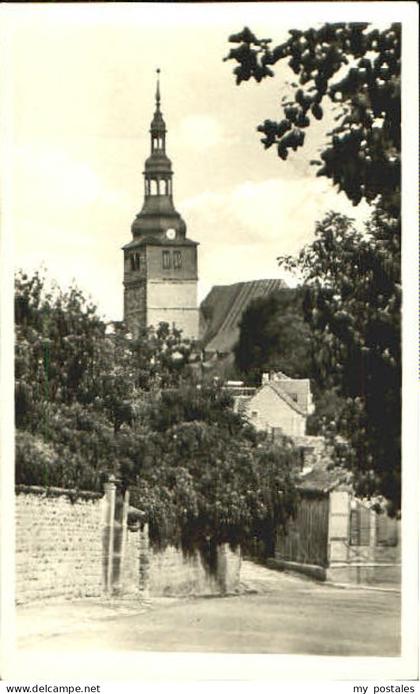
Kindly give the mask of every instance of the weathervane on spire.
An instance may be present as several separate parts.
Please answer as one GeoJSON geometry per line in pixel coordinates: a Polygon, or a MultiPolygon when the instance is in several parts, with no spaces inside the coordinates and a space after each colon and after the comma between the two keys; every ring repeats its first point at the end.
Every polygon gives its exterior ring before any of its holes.
{"type": "Polygon", "coordinates": [[[158,111],[160,107],[160,93],[159,76],[161,71],[160,68],[157,68],[156,71],[157,75],[157,79],[156,98],[156,104],[158,111]]]}

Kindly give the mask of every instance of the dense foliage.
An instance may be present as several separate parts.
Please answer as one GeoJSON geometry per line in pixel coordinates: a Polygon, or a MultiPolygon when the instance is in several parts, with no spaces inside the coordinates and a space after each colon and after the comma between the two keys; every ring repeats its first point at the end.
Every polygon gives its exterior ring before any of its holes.
{"type": "Polygon", "coordinates": [[[146,331],[133,341],[122,325],[106,325],[97,314],[96,307],[86,300],[76,286],[63,293],[57,286],[47,292],[45,279],[39,272],[29,277],[21,272],[16,276],[15,310],[16,339],[15,358],[15,412],[17,431],[16,470],[17,481],[23,483],[44,483],[88,489],[100,489],[105,474],[116,471],[116,463],[124,453],[125,438],[118,435],[124,427],[131,427],[140,405],[140,394],[154,388],[178,385],[189,374],[189,362],[192,346],[178,333],[163,325],[159,329],[146,331]],[[41,477],[36,466],[43,470],[41,477]]]}
{"type": "Polygon", "coordinates": [[[303,30],[290,30],[288,40],[272,48],[270,39],[259,39],[247,28],[229,39],[235,46],[226,57],[239,63],[234,70],[237,83],[254,78],[257,82],[274,75],[271,65],[287,62],[298,81],[284,84],[280,122],[266,120],[257,129],[264,134],[262,141],[266,148],[276,145],[279,158],[286,160],[291,150],[295,151],[304,144],[306,130],[314,120],[322,120],[327,109],[334,109],[336,125],[329,134],[317,165],[317,175],[326,176],[356,205],[363,199],[373,205],[374,211],[364,234],[358,233],[348,218],[332,213],[317,225],[315,241],[301,251],[297,258],[281,259],[282,265],[302,276],[306,294],[304,305],[305,318],[311,330],[313,361],[311,375],[318,387],[317,408],[309,427],[311,431],[323,431],[335,441],[336,461],[353,470],[356,490],[361,496],[382,495],[391,501],[394,511],[400,507],[401,359],[400,334],[401,281],[400,184],[401,126],[401,26],[396,23],[383,30],[370,28],[366,23],[341,23],[303,30]]]}
{"type": "Polygon", "coordinates": [[[172,542],[187,551],[200,550],[211,568],[217,544],[225,541],[234,546],[254,537],[265,539],[272,536],[267,532],[294,511],[294,450],[287,444],[276,446],[264,435],[259,435],[233,412],[231,399],[222,388],[198,383],[193,366],[195,346],[163,324],[134,338],[120,325],[107,326],[98,316],[95,308],[74,286],[66,293],[57,289],[47,292],[44,278],[38,273],[31,277],[19,272],[16,279],[16,482],[100,491],[107,476],[112,473],[120,479],[122,489],[130,487],[132,503],[145,512],[153,542],[158,547],[172,542]]]}
{"type": "Polygon", "coordinates": [[[401,52],[401,25],[395,23],[385,30],[370,29],[367,23],[338,23],[324,25],[317,29],[291,30],[289,40],[270,48],[271,39],[259,39],[247,28],[229,38],[230,42],[238,45],[231,49],[226,59],[235,59],[238,64],[234,69],[237,83],[253,78],[258,82],[274,74],[271,66],[285,61],[299,80],[290,84],[293,95],[284,94],[282,100],[282,117],[279,121],[265,120],[257,129],[264,134],[262,141],[266,148],[276,145],[279,157],[286,160],[291,149],[295,151],[304,144],[306,130],[314,119],[323,119],[325,105],[332,101],[337,110],[336,125],[331,132],[318,164],[318,175],[327,176],[356,204],[363,198],[370,202],[380,197],[390,215],[398,216],[400,205],[401,102],[400,98],[401,52]]]}
{"type": "Polygon", "coordinates": [[[304,321],[303,302],[303,291],[294,289],[280,289],[266,297],[256,298],[243,313],[239,326],[240,330],[239,340],[234,349],[236,367],[248,383],[260,385],[262,372],[273,370],[280,371],[293,378],[308,378],[311,372],[311,335],[309,327],[304,321]]]}
{"type": "Polygon", "coordinates": [[[283,523],[294,509],[296,494],[293,482],[294,452],[292,448],[276,446],[263,434],[258,434],[233,412],[230,398],[225,391],[212,387],[184,387],[170,391],[163,391],[149,410],[147,428],[139,438],[141,451],[137,459],[132,461],[131,478],[136,474],[137,503],[149,516],[151,533],[157,545],[169,540],[187,551],[198,546],[204,555],[221,542],[228,542],[233,546],[245,543],[250,537],[271,543],[274,528],[283,523]],[[165,536],[160,535],[162,526],[165,530],[165,536]]]}
{"type": "Polygon", "coordinates": [[[242,379],[248,384],[260,386],[263,372],[279,371],[291,378],[308,378],[311,382],[311,390],[315,406],[314,412],[308,416],[306,430],[308,435],[322,435],[329,432],[329,424],[342,409],[344,402],[335,385],[327,384],[324,379],[319,377],[318,359],[316,354],[317,344],[313,337],[311,325],[304,310],[305,286],[294,289],[282,289],[267,296],[254,300],[244,312],[239,325],[240,329],[239,339],[234,349],[236,376],[242,379]]]}
{"type": "Polygon", "coordinates": [[[336,413],[330,420],[330,433],[339,434],[347,441],[336,446],[337,461],[353,470],[358,493],[363,496],[380,494],[392,501],[394,509],[400,506],[401,365],[401,339],[400,230],[398,222],[378,207],[367,225],[366,233],[360,234],[349,219],[333,212],[317,225],[315,241],[301,251],[297,258],[283,258],[281,262],[289,269],[298,269],[304,278],[306,293],[304,304],[306,319],[311,327],[316,381],[326,390],[340,396],[336,413]]]}

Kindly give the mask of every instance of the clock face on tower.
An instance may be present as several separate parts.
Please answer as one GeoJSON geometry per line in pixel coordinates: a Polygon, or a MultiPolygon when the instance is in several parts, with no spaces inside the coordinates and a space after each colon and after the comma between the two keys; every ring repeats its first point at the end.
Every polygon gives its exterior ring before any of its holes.
{"type": "Polygon", "coordinates": [[[176,233],[175,229],[171,228],[168,228],[166,232],[166,237],[170,240],[171,240],[175,239],[176,235],[176,233]]]}

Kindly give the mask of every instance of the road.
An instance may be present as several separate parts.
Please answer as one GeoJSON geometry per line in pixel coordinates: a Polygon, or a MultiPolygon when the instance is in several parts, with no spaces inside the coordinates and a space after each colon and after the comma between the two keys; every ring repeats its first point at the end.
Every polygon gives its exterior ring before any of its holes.
{"type": "Polygon", "coordinates": [[[359,587],[343,588],[318,583],[244,562],[242,573],[245,591],[241,595],[217,598],[156,599],[140,609],[132,605],[109,608],[96,602],[81,601],[60,606],[25,607],[18,609],[18,646],[24,650],[68,651],[75,649],[241,653],[268,653],[310,655],[394,656],[400,653],[400,595],[396,592],[364,589],[359,587]]]}

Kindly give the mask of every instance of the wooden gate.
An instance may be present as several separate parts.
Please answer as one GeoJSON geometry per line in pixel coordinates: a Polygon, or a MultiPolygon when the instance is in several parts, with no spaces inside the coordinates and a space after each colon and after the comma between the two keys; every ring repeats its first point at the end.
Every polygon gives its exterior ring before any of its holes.
{"type": "Polygon", "coordinates": [[[302,490],[295,518],[289,521],[285,530],[279,529],[277,534],[275,556],[276,558],[299,563],[310,564],[327,567],[328,563],[328,529],[329,507],[329,495],[325,493],[315,493],[302,490]]]}

